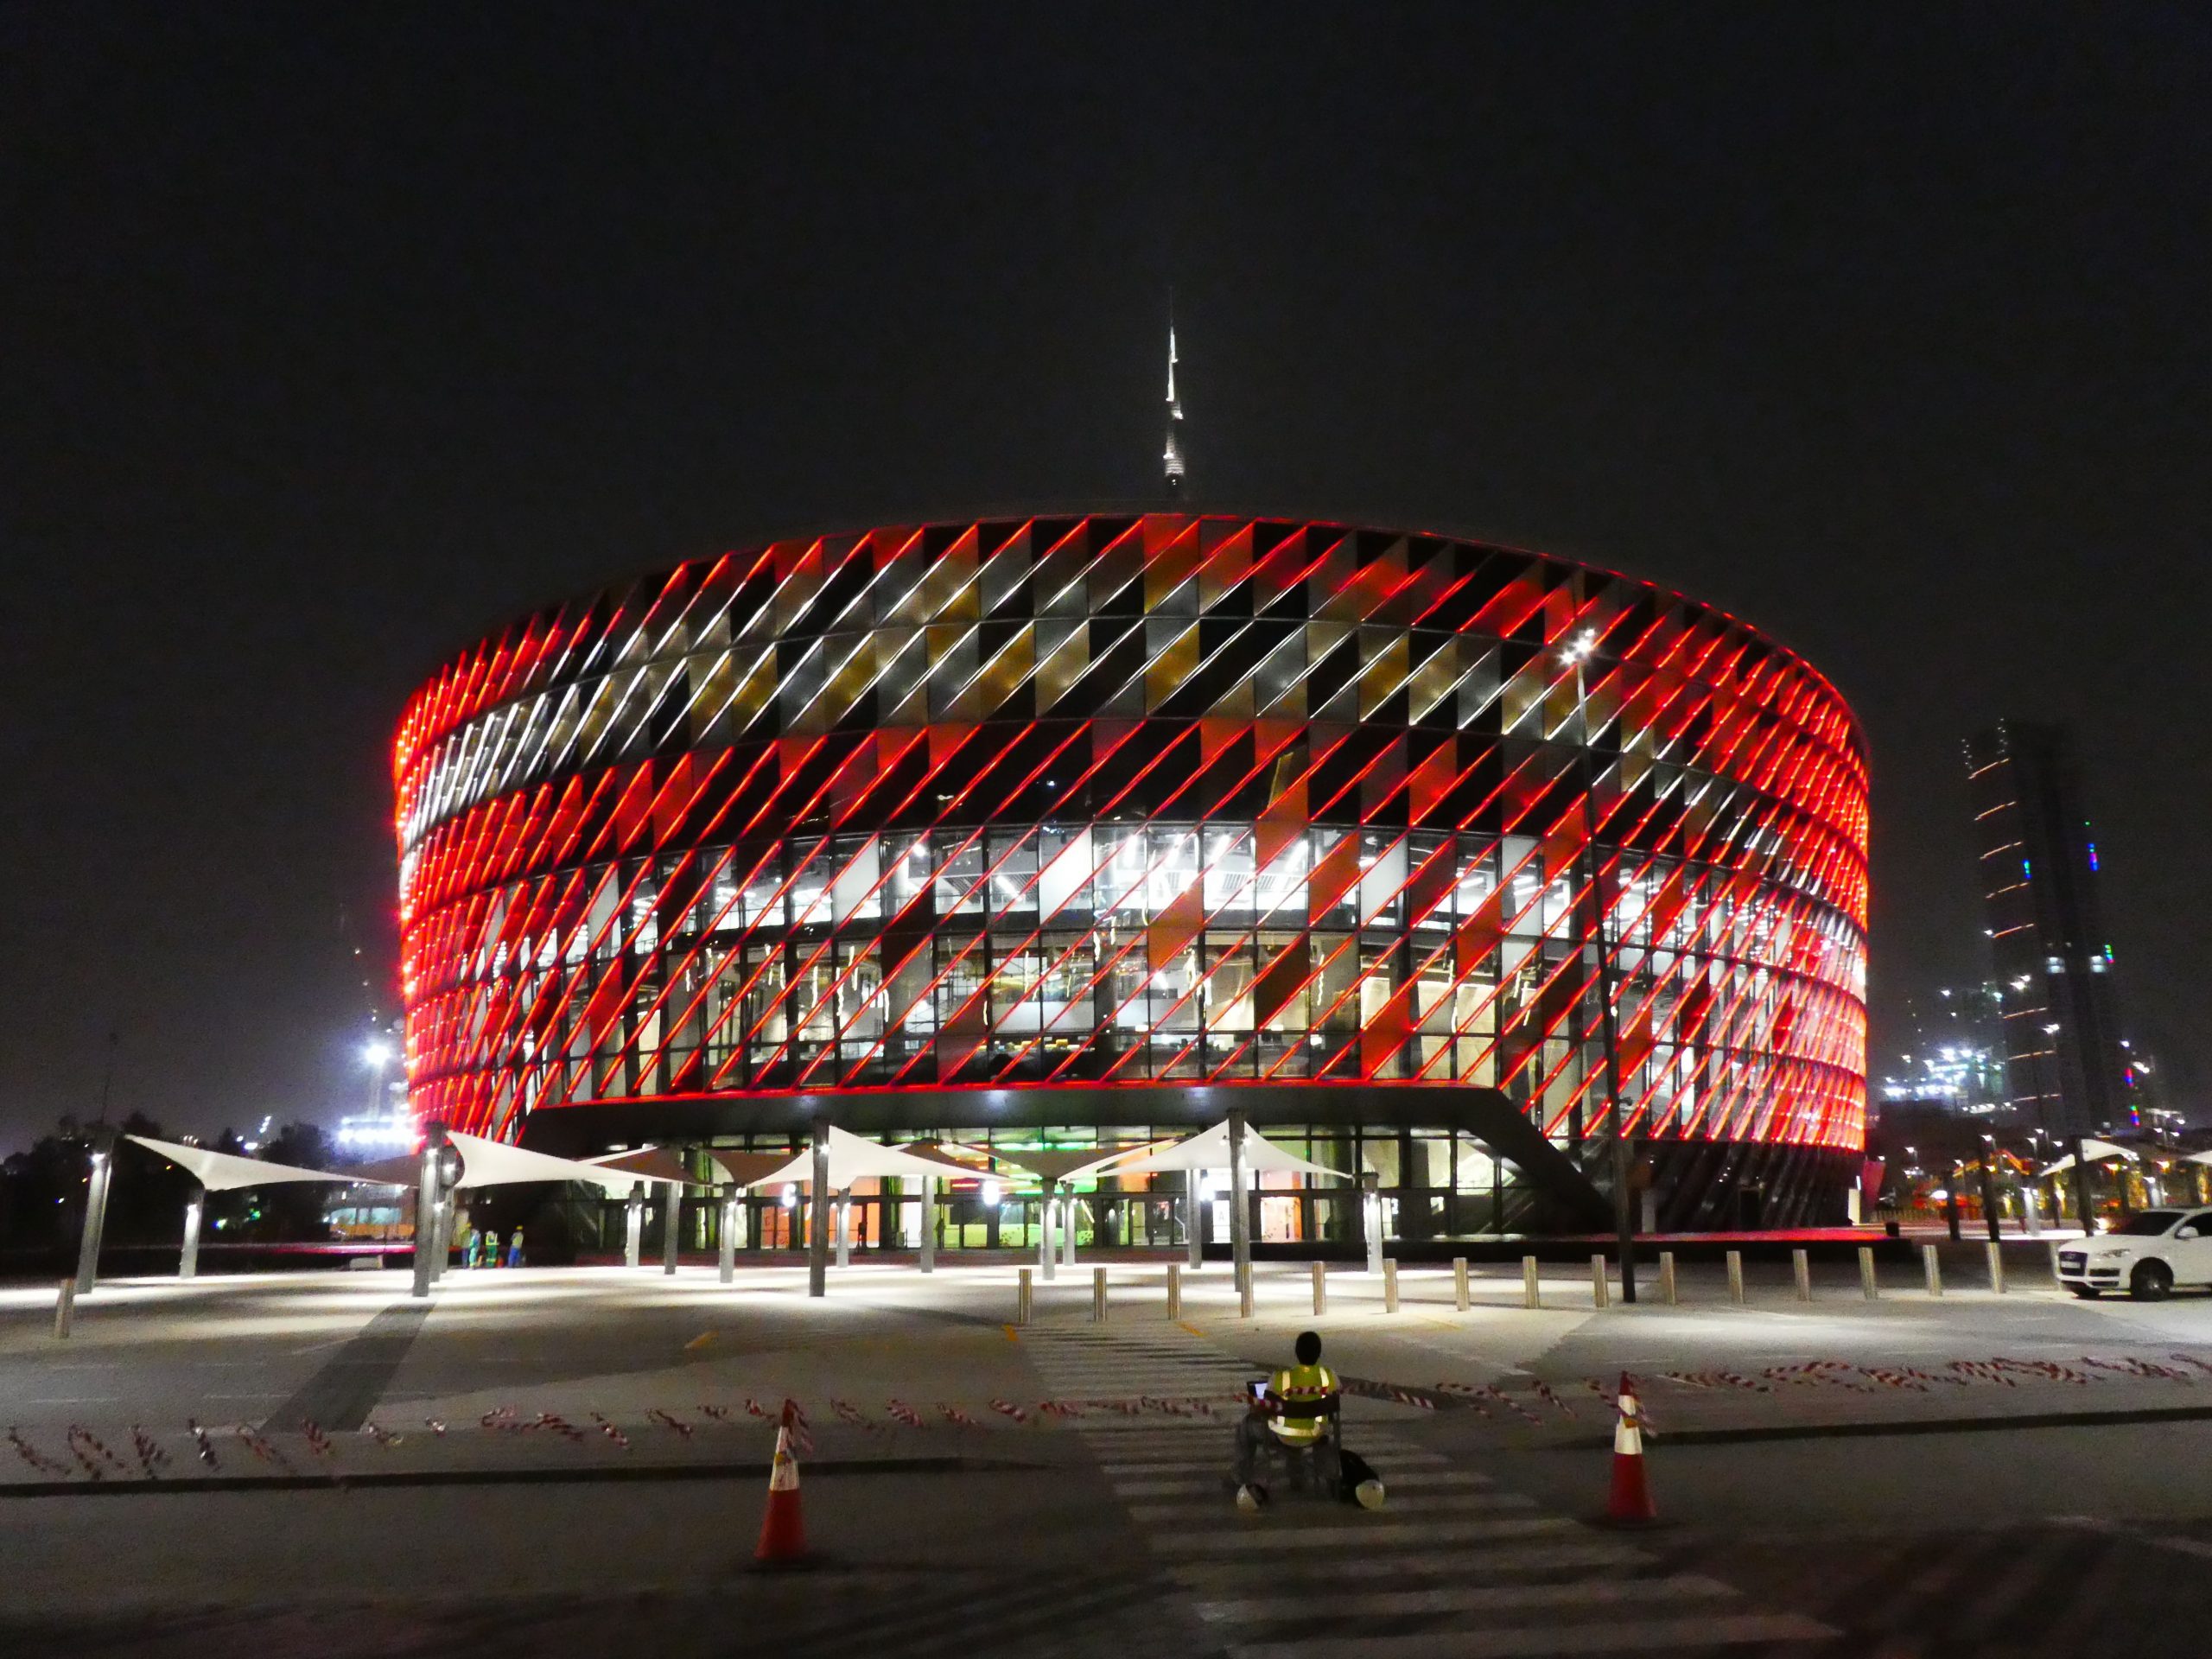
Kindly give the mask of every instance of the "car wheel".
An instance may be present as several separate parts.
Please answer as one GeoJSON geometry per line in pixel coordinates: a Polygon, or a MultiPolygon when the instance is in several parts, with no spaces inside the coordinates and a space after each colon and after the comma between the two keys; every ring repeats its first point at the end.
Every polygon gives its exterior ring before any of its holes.
{"type": "Polygon", "coordinates": [[[2084,1300],[2095,1300],[2101,1295],[2100,1287],[2083,1285],[2068,1287],[2075,1297],[2084,1300]]]}
{"type": "Polygon", "coordinates": [[[2146,1262],[2139,1266],[2133,1274],[2130,1283],[2131,1296],[2135,1300],[2162,1300],[2170,1294],[2173,1282],[2171,1272],[2164,1264],[2156,1262],[2146,1262]]]}

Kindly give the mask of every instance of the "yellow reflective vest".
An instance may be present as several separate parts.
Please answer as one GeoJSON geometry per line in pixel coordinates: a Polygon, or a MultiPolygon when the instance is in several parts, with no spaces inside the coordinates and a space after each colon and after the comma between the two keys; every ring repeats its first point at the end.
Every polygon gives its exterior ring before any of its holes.
{"type": "MultiPolygon", "coordinates": [[[[1282,1401],[1296,1406],[1320,1406],[1341,1392],[1338,1377],[1328,1366],[1318,1364],[1310,1366],[1300,1365],[1277,1370],[1271,1382],[1271,1391],[1282,1401]]],[[[1305,1445],[1318,1441],[1324,1431],[1324,1419],[1317,1414],[1273,1418],[1269,1425],[1278,1438],[1288,1444],[1305,1445]]]]}

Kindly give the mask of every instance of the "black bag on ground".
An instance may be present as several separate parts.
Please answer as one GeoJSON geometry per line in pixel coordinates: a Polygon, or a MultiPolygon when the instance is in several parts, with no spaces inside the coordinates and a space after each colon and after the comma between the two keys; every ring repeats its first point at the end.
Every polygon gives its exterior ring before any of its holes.
{"type": "Polygon", "coordinates": [[[1348,1450],[1340,1450],[1338,1456],[1340,1475],[1338,1495],[1341,1502],[1357,1506],[1359,1501],[1356,1493],[1363,1482],[1380,1479],[1372,1466],[1358,1454],[1348,1450]]]}

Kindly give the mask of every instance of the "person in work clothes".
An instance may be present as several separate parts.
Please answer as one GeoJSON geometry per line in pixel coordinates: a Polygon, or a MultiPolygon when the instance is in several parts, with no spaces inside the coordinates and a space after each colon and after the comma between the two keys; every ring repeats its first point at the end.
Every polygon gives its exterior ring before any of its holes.
{"type": "Polygon", "coordinates": [[[523,1264],[524,1231],[518,1225],[513,1231],[509,1240],[505,1264],[510,1268],[518,1268],[523,1264]]]}
{"type": "Polygon", "coordinates": [[[1316,1474],[1325,1491],[1334,1493],[1341,1478],[1341,1467],[1331,1426],[1341,1406],[1341,1386],[1334,1371],[1320,1363],[1322,1342],[1317,1332],[1302,1332],[1294,1342],[1295,1365],[1275,1371],[1264,1395],[1256,1399],[1237,1427],[1233,1470],[1238,1508],[1249,1514],[1267,1503],[1266,1487],[1254,1480],[1256,1459],[1271,1443],[1295,1453],[1313,1452],[1316,1474]]]}

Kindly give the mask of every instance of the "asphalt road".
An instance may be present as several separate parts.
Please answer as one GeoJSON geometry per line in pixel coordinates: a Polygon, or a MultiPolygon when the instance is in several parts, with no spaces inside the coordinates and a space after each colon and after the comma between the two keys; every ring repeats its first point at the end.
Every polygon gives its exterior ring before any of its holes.
{"type": "Polygon", "coordinates": [[[1011,1270],[851,1269],[818,1304],[788,1270],[761,1271],[724,1290],[710,1271],[453,1274],[424,1311],[397,1274],[343,1274],[103,1287],[67,1343],[50,1336],[50,1292],[0,1292],[0,1413],[28,1448],[0,1478],[0,1651],[197,1655],[247,1644],[269,1654],[569,1653],[595,1641],[658,1652],[1176,1653],[1389,1659],[1436,1654],[2150,1655],[2194,1652],[2212,1614],[2212,1508],[2195,1477],[2212,1447],[2212,1299],[2082,1304],[2029,1285],[1927,1298],[1913,1280],[1863,1300],[1853,1273],[1826,1273],[1805,1304],[1782,1275],[1732,1307],[1717,1273],[1685,1272],[1681,1306],[1592,1309],[1586,1279],[1554,1272],[1541,1312],[1519,1307],[1517,1274],[1478,1278],[1471,1312],[1456,1312],[1448,1274],[1406,1272],[1395,1314],[1362,1274],[1333,1274],[1327,1316],[1314,1318],[1302,1269],[1264,1274],[1257,1319],[1238,1319],[1218,1268],[1189,1281],[1182,1321],[1167,1320],[1158,1268],[1115,1265],[1112,1319],[1089,1323],[1089,1268],[1039,1291],[1037,1322],[1013,1329],[1011,1270]],[[1259,1522],[1239,1518],[1221,1489],[1231,1391],[1310,1325],[1355,1387],[1347,1429],[1393,1486],[1376,1516],[1286,1496],[1259,1522]],[[749,1570],[771,1433],[760,1416],[790,1395],[805,1406],[815,1442],[803,1491],[816,1568],[772,1578],[749,1570]],[[1609,1389],[1628,1371],[1658,1427],[1647,1463],[1664,1524],[1630,1536],[1592,1527],[1611,1470],[1609,1389]],[[184,1425],[210,1430],[211,1470],[184,1425]]]}

